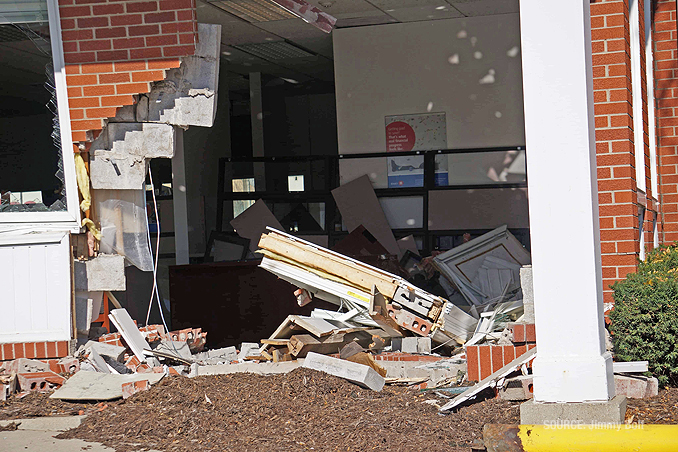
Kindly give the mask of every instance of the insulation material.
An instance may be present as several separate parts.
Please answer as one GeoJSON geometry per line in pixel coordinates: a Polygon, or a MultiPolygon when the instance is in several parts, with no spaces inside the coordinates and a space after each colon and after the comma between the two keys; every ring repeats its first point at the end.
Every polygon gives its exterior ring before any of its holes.
{"type": "Polygon", "coordinates": [[[80,153],[75,153],[74,157],[77,182],[78,187],[83,198],[80,204],[80,208],[82,212],[86,212],[91,207],[91,199],[89,179],[85,163],[80,153]]]}
{"type": "Polygon", "coordinates": [[[109,254],[116,254],[123,255],[133,265],[143,271],[153,271],[153,263],[147,229],[146,207],[143,190],[102,190],[100,195],[96,196],[95,199],[106,199],[96,205],[101,223],[101,252],[109,254]]]}
{"type": "Polygon", "coordinates": [[[400,251],[388,221],[367,175],[363,176],[357,179],[332,190],[332,194],[341,213],[343,221],[348,230],[352,231],[362,225],[392,254],[397,255],[400,251]]]}

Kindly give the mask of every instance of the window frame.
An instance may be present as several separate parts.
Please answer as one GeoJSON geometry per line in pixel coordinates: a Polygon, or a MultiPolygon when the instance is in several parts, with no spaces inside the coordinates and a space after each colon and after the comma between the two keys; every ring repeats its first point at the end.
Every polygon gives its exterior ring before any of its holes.
{"type": "Polygon", "coordinates": [[[51,46],[60,131],[66,196],[67,210],[59,212],[0,212],[0,230],[4,231],[9,229],[13,230],[52,231],[56,230],[78,232],[80,228],[81,215],[80,214],[79,199],[75,168],[68,99],[60,20],[57,0],[46,0],[47,4],[51,46]]]}

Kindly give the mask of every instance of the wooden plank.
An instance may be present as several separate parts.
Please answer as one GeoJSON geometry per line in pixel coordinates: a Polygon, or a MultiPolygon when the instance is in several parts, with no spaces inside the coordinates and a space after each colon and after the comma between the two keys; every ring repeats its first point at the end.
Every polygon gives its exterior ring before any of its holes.
{"type": "Polygon", "coordinates": [[[262,339],[260,342],[264,344],[275,346],[287,346],[289,342],[289,339],[262,339]]]}
{"type": "Polygon", "coordinates": [[[317,337],[322,337],[329,336],[337,327],[323,319],[308,317],[293,315],[295,316],[291,316],[291,321],[312,334],[317,337]]]}
{"type": "Polygon", "coordinates": [[[383,295],[393,297],[398,286],[394,282],[393,278],[375,271],[365,264],[361,265],[346,258],[341,258],[319,249],[311,247],[302,243],[292,241],[273,232],[269,232],[259,240],[259,247],[292,260],[302,265],[321,270],[337,276],[352,283],[368,292],[374,284],[383,295]]]}
{"type": "Polygon", "coordinates": [[[346,344],[346,338],[344,334],[336,335],[331,335],[325,338],[319,339],[307,334],[293,335],[289,345],[290,354],[296,358],[305,357],[310,351],[322,354],[328,354],[339,353],[340,349],[346,344]]]}

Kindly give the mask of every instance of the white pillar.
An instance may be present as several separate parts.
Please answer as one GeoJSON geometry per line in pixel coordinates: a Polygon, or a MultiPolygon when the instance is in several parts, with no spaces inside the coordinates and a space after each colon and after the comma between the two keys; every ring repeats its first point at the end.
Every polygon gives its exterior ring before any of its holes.
{"type": "Polygon", "coordinates": [[[175,127],[176,135],[176,142],[174,153],[172,160],[172,177],[174,220],[175,248],[175,257],[177,265],[184,265],[190,263],[189,250],[188,225],[188,217],[185,168],[183,137],[183,130],[179,127],[175,127]]]}
{"type": "Polygon", "coordinates": [[[605,351],[594,121],[589,0],[574,0],[551,2],[540,0],[521,0],[520,7],[525,119],[535,312],[538,354],[534,364],[534,402],[569,402],[606,401],[614,396],[614,387],[611,355],[605,351]]]}
{"type": "MultiPolygon", "coordinates": [[[[264,143],[263,114],[263,98],[261,78],[261,73],[249,73],[250,99],[251,122],[252,134],[253,157],[261,157],[265,156],[264,143]]],[[[254,162],[255,187],[257,191],[261,191],[265,190],[265,164],[261,162],[254,162]]]]}

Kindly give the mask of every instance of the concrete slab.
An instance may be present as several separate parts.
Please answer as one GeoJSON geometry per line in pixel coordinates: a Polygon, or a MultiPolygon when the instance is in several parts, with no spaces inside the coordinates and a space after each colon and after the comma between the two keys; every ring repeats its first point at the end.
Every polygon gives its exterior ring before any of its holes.
{"type": "Polygon", "coordinates": [[[40,452],[50,451],[51,452],[82,452],[85,450],[89,452],[115,452],[115,449],[104,446],[100,444],[77,439],[58,439],[54,438],[55,432],[43,431],[32,431],[18,430],[16,431],[10,431],[0,432],[0,450],[7,451],[40,452]]]}
{"type": "Polygon", "coordinates": [[[116,361],[121,362],[125,353],[126,349],[125,347],[118,346],[101,342],[92,341],[88,341],[83,347],[84,350],[89,349],[94,349],[99,355],[103,356],[107,356],[116,361]]]}
{"type": "Polygon", "coordinates": [[[627,402],[625,396],[618,395],[609,401],[605,402],[561,403],[536,403],[533,399],[523,403],[520,408],[521,424],[537,425],[556,424],[560,425],[573,424],[599,424],[603,423],[618,424],[624,423],[627,402]]]}
{"type": "Polygon", "coordinates": [[[176,355],[189,361],[193,361],[193,356],[190,351],[188,343],[184,341],[170,341],[164,340],[159,343],[155,349],[157,351],[174,355],[176,355]]]}
{"type": "Polygon", "coordinates": [[[49,416],[34,418],[7,420],[0,421],[0,426],[4,427],[12,423],[18,423],[18,429],[23,430],[61,432],[75,428],[79,426],[85,417],[84,415],[80,416],[49,416]]]}
{"type": "Polygon", "coordinates": [[[304,361],[303,367],[320,371],[348,380],[363,387],[377,391],[381,391],[385,383],[385,379],[381,376],[372,368],[364,365],[343,360],[320,354],[309,352],[304,361]]]}
{"type": "Polygon", "coordinates": [[[299,359],[294,361],[280,362],[276,363],[272,362],[257,363],[253,362],[240,363],[203,366],[196,366],[196,374],[190,376],[217,375],[239,373],[250,373],[262,375],[285,374],[299,367],[303,364],[304,359],[299,359]]]}
{"type": "Polygon", "coordinates": [[[53,393],[50,398],[66,400],[112,400],[122,397],[122,384],[134,381],[147,380],[152,384],[156,383],[165,376],[161,373],[128,374],[126,375],[110,374],[84,371],[81,370],[68,379],[63,386],[53,393]]]}

